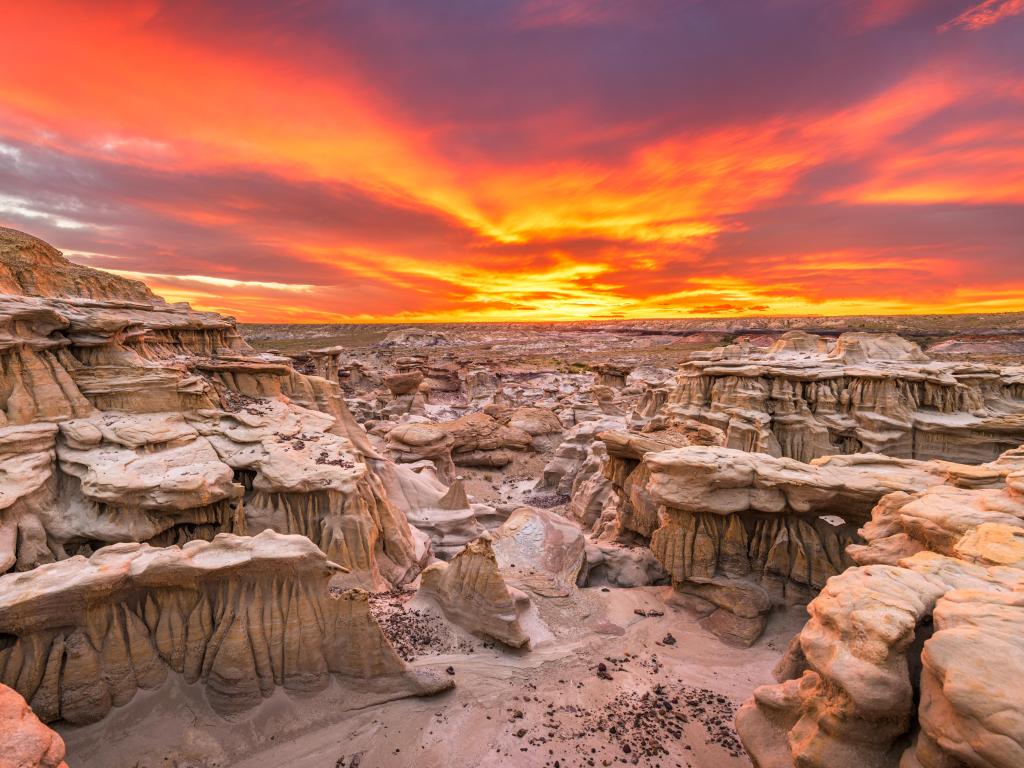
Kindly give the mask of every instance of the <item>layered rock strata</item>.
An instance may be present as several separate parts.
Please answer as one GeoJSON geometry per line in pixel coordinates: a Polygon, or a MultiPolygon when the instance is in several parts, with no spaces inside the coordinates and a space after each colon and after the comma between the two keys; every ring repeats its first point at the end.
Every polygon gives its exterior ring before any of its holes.
{"type": "Polygon", "coordinates": [[[650,548],[670,576],[678,594],[676,601],[702,615],[704,626],[724,640],[747,646],[760,636],[772,606],[804,603],[820,591],[828,580],[854,564],[851,546],[860,543],[856,527],[867,522],[878,500],[897,490],[905,495],[948,482],[953,492],[967,492],[962,488],[999,487],[1013,468],[1013,462],[999,461],[979,467],[937,461],[925,462],[866,454],[820,458],[809,464],[725,448],[693,446],[644,455],[643,462],[648,478],[641,496],[634,494],[633,515],[622,522],[636,533],[649,535],[650,548]]]}
{"type": "MultiPolygon", "coordinates": [[[[677,417],[697,419],[721,428],[726,434],[728,447],[809,461],[819,456],[866,452],[926,460],[940,458],[967,463],[983,463],[1024,442],[1024,372],[1019,368],[933,361],[914,344],[892,334],[845,333],[833,342],[804,332],[790,332],[765,351],[741,343],[694,355],[682,366],[661,410],[677,417]]],[[[653,393],[635,415],[638,424],[654,418],[659,406],[653,393]]]]}
{"type": "Polygon", "coordinates": [[[780,684],[758,688],[736,718],[739,732],[757,767],[764,768],[871,766],[899,768],[950,768],[954,766],[1015,766],[1024,763],[1024,701],[1020,695],[1024,674],[1021,628],[1024,622],[1024,471],[1009,472],[1004,489],[928,489],[895,506],[888,497],[876,507],[871,524],[897,531],[912,541],[916,554],[894,560],[893,544],[878,536],[859,552],[858,560],[874,563],[852,568],[832,579],[808,607],[810,618],[776,671],[780,684]]]}
{"type": "Polygon", "coordinates": [[[181,548],[157,548],[135,543],[109,546],[88,558],[75,558],[0,578],[0,635],[8,639],[0,656],[0,680],[23,696],[42,720],[81,723],[100,721],[112,708],[129,703],[138,689],[159,688],[171,673],[181,675],[187,683],[202,683],[210,706],[219,713],[235,713],[254,707],[278,686],[297,692],[324,689],[332,673],[355,678],[401,678],[408,694],[437,691],[439,683],[410,674],[370,615],[367,592],[356,589],[332,593],[330,579],[343,571],[306,538],[264,532],[252,538],[221,534],[211,542],[193,541],[181,548]]]}
{"type": "MultiPolygon", "coordinates": [[[[163,545],[210,539],[218,533],[257,533],[265,529],[306,534],[335,560],[353,571],[365,586],[379,589],[413,580],[429,554],[418,551],[408,522],[389,502],[369,462],[377,457],[363,430],[352,420],[337,382],[297,372],[290,358],[252,351],[239,336],[232,319],[159,300],[141,283],[72,264],[43,242],[12,230],[0,229],[0,287],[20,295],[0,295],[0,571],[25,570],[116,542],[141,541],[163,545]]],[[[325,374],[334,372],[338,357],[328,349],[318,359],[325,374]]]]}

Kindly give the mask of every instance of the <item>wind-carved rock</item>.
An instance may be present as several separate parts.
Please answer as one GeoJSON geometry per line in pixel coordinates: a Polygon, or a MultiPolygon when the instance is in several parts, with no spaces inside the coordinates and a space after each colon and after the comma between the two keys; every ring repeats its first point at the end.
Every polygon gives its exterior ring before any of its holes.
{"type": "Polygon", "coordinates": [[[408,694],[432,693],[446,686],[435,679],[411,672],[398,657],[369,612],[368,594],[360,589],[330,592],[330,579],[343,571],[306,538],[266,532],[252,538],[221,534],[211,542],[193,541],[181,548],[158,548],[136,543],[109,546],[88,559],[77,557],[27,572],[0,577],[0,636],[6,640],[0,654],[0,680],[23,696],[42,720],[87,723],[102,719],[112,708],[128,704],[138,690],[159,688],[170,675],[180,675],[186,683],[202,683],[211,708],[222,714],[241,712],[255,706],[279,686],[291,691],[316,691],[326,687],[331,675],[392,680],[398,690],[408,694]]]}
{"type": "Polygon", "coordinates": [[[579,423],[566,431],[561,442],[555,450],[552,458],[543,469],[543,485],[567,496],[572,494],[576,478],[593,451],[593,447],[599,433],[624,428],[624,420],[620,418],[604,418],[599,420],[579,423]]]}
{"type": "Polygon", "coordinates": [[[760,636],[772,606],[806,603],[833,577],[854,564],[851,554],[859,543],[857,526],[865,523],[879,499],[896,490],[908,494],[947,482],[970,486],[1001,486],[1012,465],[994,462],[981,468],[938,461],[924,462],[867,454],[825,457],[810,464],[719,447],[690,447],[646,454],[642,460],[649,477],[644,488],[647,498],[636,505],[646,511],[633,517],[633,529],[640,533],[648,531],[651,550],[670,576],[678,594],[676,601],[703,616],[703,626],[726,641],[747,646],[760,636]]]}
{"type": "Polygon", "coordinates": [[[585,561],[585,542],[581,530],[570,521],[547,510],[520,506],[493,534],[492,547],[502,574],[508,582],[525,591],[544,597],[565,597],[575,593],[577,580],[585,561]]]}
{"type": "Polygon", "coordinates": [[[376,473],[382,483],[390,502],[409,522],[417,531],[421,531],[429,537],[433,553],[442,558],[448,558],[485,531],[481,521],[495,516],[495,509],[487,505],[471,502],[465,492],[462,479],[457,477],[450,488],[427,472],[417,472],[408,465],[377,462],[376,473]]]}
{"type": "MultiPolygon", "coordinates": [[[[396,426],[387,433],[386,442],[389,454],[398,462],[407,463],[428,460],[435,465],[439,478],[445,482],[451,482],[456,466],[501,468],[513,462],[515,452],[530,450],[534,447],[534,439],[530,432],[502,422],[483,412],[474,412],[453,421],[437,423],[411,422],[396,426]]],[[[517,409],[517,411],[540,411],[547,416],[547,420],[538,418],[536,414],[522,413],[523,426],[539,430],[538,434],[561,429],[555,416],[541,409],[517,409]]],[[[514,413],[507,413],[505,418],[510,418],[514,413]]]]}
{"type": "Polygon", "coordinates": [[[433,600],[449,620],[471,633],[484,635],[514,648],[520,648],[529,644],[530,638],[521,621],[529,607],[530,599],[525,593],[508,585],[500,572],[497,559],[492,548],[491,537],[486,534],[466,545],[449,563],[439,562],[428,566],[423,572],[417,599],[433,600]]]}
{"type": "Polygon", "coordinates": [[[379,589],[412,581],[429,556],[416,543],[406,518],[390,504],[369,462],[379,459],[362,429],[352,420],[337,382],[296,372],[289,357],[252,351],[237,333],[233,319],[162,301],[140,283],[72,264],[43,242],[12,230],[0,229],[0,286],[29,295],[6,295],[0,301],[0,494],[0,571],[27,569],[116,542],[145,541],[157,546],[211,538],[220,532],[257,533],[265,528],[306,534],[367,587],[379,589]],[[40,263],[39,276],[25,265],[40,263]]]}
{"type": "MultiPolygon", "coordinates": [[[[680,370],[662,411],[677,417],[694,418],[721,428],[727,434],[727,447],[808,461],[825,455],[867,452],[921,460],[940,458],[968,463],[983,463],[1024,442],[1024,382],[1019,369],[977,364],[939,362],[929,358],[916,345],[891,334],[846,333],[833,343],[811,334],[790,331],[766,351],[736,344],[706,353],[696,353],[680,370]]],[[[656,395],[652,392],[634,417],[639,424],[657,417],[656,395]]]]}
{"type": "Polygon", "coordinates": [[[808,607],[810,618],[775,672],[780,684],[759,687],[737,715],[738,730],[755,764],[761,768],[841,768],[867,765],[897,768],[948,768],[961,765],[1012,767],[1024,762],[1024,643],[1024,462],[1018,452],[991,464],[1006,472],[1003,488],[931,488],[913,495],[892,494],[876,506],[872,521],[876,531],[889,530],[889,536],[876,536],[857,550],[858,562],[869,562],[832,578],[808,607]],[[891,536],[899,534],[914,542],[915,554],[894,560],[891,536]]]}

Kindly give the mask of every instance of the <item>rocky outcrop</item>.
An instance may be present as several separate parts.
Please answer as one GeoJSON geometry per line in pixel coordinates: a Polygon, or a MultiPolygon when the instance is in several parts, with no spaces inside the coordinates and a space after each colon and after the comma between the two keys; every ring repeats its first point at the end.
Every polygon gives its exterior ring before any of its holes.
{"type": "Polygon", "coordinates": [[[489,519],[496,513],[493,507],[471,502],[465,492],[463,481],[459,476],[447,487],[429,472],[417,471],[411,466],[377,462],[376,471],[382,482],[390,502],[406,518],[416,531],[421,532],[429,538],[431,552],[441,558],[449,558],[471,541],[484,533],[484,527],[480,519],[489,519]]]}
{"type": "Polygon", "coordinates": [[[442,425],[452,438],[452,459],[455,465],[499,468],[510,464],[514,458],[513,452],[529,450],[533,445],[533,439],[530,434],[519,428],[503,424],[485,413],[476,412],[442,425]]]}
{"type": "Polygon", "coordinates": [[[108,546],[88,559],[74,558],[26,573],[0,577],[0,635],[8,640],[0,654],[0,680],[23,696],[42,720],[87,723],[102,719],[112,707],[127,705],[138,689],[158,688],[171,673],[181,675],[187,683],[202,683],[211,707],[221,713],[240,712],[255,706],[278,686],[297,692],[324,689],[332,673],[355,678],[400,677],[408,693],[427,693],[444,686],[409,673],[370,615],[366,591],[330,592],[330,579],[343,571],[307,539],[265,531],[254,538],[219,534],[212,542],[194,541],[181,548],[157,548],[137,543],[108,546]]]}
{"type": "MultiPolygon", "coordinates": [[[[1016,766],[1024,759],[1024,701],[1019,694],[1024,677],[1021,642],[1024,607],[1024,466],[1006,474],[1004,489],[930,489],[893,504],[888,496],[873,512],[872,526],[893,529],[914,542],[917,553],[894,561],[889,537],[874,537],[857,557],[871,564],[854,567],[832,578],[808,607],[809,620],[777,669],[778,685],[759,687],[737,717],[738,730],[756,765],[763,768],[871,766],[911,768],[947,768],[961,765],[1016,766]]],[[[1001,462],[1004,468],[1020,459],[1012,456],[1001,462]]]]}
{"type": "Polygon", "coordinates": [[[632,369],[627,366],[611,363],[591,365],[591,370],[595,373],[598,384],[613,388],[621,388],[626,386],[626,380],[632,369]]]}
{"type": "Polygon", "coordinates": [[[493,532],[493,550],[502,574],[509,583],[527,592],[543,597],[564,597],[574,593],[579,574],[585,563],[585,540],[579,528],[568,520],[547,510],[528,507],[521,507],[514,511],[505,523],[493,532]]]}
{"type": "Polygon", "coordinates": [[[423,422],[411,422],[395,426],[386,434],[386,445],[388,453],[397,463],[414,463],[426,460],[434,465],[438,478],[445,483],[451,482],[456,471],[452,459],[452,448],[455,441],[453,436],[441,425],[423,422]]]}
{"type": "Polygon", "coordinates": [[[704,616],[705,627],[726,641],[748,646],[760,636],[772,606],[807,602],[832,578],[854,564],[852,554],[860,550],[857,526],[866,523],[877,503],[895,491],[904,496],[949,482],[949,492],[968,492],[955,485],[972,488],[1001,486],[1015,464],[1005,459],[979,467],[938,461],[926,462],[865,454],[819,458],[810,464],[719,447],[690,447],[646,454],[643,462],[649,477],[644,488],[647,498],[639,497],[630,525],[639,533],[649,532],[650,548],[670,576],[679,595],[676,601],[704,616]]]}
{"type": "Polygon", "coordinates": [[[492,549],[490,535],[485,535],[467,544],[449,563],[441,562],[430,565],[423,572],[417,600],[429,600],[437,604],[448,619],[469,632],[486,636],[514,648],[525,647],[531,641],[520,619],[529,607],[529,597],[524,593],[507,585],[500,572],[497,559],[492,549]]]}
{"type": "MultiPolygon", "coordinates": [[[[678,417],[693,418],[721,428],[727,434],[727,447],[808,461],[824,455],[868,452],[923,460],[939,458],[967,463],[983,463],[1024,442],[1024,384],[1017,368],[933,361],[914,344],[892,334],[845,333],[834,342],[804,332],[790,332],[765,351],[745,345],[733,345],[698,354],[681,367],[663,410],[678,417]]],[[[655,402],[647,401],[637,416],[642,420],[654,418],[655,402]]]]}
{"type": "Polygon", "coordinates": [[[600,432],[624,429],[624,420],[620,418],[605,418],[598,420],[580,423],[565,432],[561,442],[555,450],[552,458],[543,469],[543,487],[554,488],[559,494],[570,495],[579,472],[592,454],[595,441],[600,432]]]}
{"type": "Polygon", "coordinates": [[[97,299],[119,299],[144,302],[154,300],[154,296],[144,283],[119,277],[108,273],[75,264],[69,261],[58,251],[40,239],[16,230],[0,227],[0,293],[16,295],[52,297],[57,296],[73,296],[97,299]]]}
{"type": "MultiPolygon", "coordinates": [[[[20,294],[0,296],[0,478],[0,571],[27,569],[116,542],[138,541],[161,545],[212,539],[218,532],[257,533],[265,529],[305,534],[370,587],[378,589],[414,580],[421,566],[408,522],[389,503],[368,461],[377,457],[364,432],[351,418],[337,382],[297,372],[290,358],[251,350],[239,337],[233,319],[164,302],[139,283],[73,264],[34,238],[2,230],[2,288],[20,294]]],[[[332,372],[338,356],[328,350],[321,356],[325,373],[332,372]]]]}
{"type": "Polygon", "coordinates": [[[61,737],[41,722],[18,693],[7,686],[0,685],[0,768],[68,768],[64,761],[65,747],[61,737]]]}

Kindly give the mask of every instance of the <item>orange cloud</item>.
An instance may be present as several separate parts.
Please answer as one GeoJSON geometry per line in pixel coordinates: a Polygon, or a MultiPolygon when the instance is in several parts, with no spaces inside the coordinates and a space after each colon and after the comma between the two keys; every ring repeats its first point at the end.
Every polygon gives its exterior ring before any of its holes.
{"type": "Polygon", "coordinates": [[[1024,0],[985,0],[969,8],[955,18],[940,27],[940,31],[947,31],[956,27],[960,27],[970,30],[979,30],[997,23],[1002,20],[1019,14],[1024,13],[1024,0]]]}
{"type": "MultiPolygon", "coordinates": [[[[461,2],[454,0],[444,19],[420,8],[390,15],[376,5],[358,12],[314,0],[284,15],[273,3],[211,4],[189,8],[153,0],[93,4],[38,1],[7,8],[0,73],[0,223],[34,231],[95,265],[141,276],[168,297],[254,321],[533,320],[709,314],[902,312],[1024,307],[1024,93],[1020,63],[998,46],[976,46],[967,35],[936,35],[935,5],[917,0],[851,2],[849,14],[814,14],[798,4],[768,4],[739,13],[720,3],[461,2]]],[[[979,30],[1021,12],[1024,2],[986,0],[945,26],[979,30]]]]}

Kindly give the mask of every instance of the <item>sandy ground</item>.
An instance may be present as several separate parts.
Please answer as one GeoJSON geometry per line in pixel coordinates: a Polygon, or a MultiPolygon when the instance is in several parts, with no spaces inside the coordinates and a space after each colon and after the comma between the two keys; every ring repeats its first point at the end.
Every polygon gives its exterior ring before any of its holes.
{"type": "Polygon", "coordinates": [[[663,605],[661,587],[635,589],[585,588],[574,601],[537,606],[545,619],[568,621],[558,637],[526,653],[477,646],[473,652],[417,657],[412,666],[445,673],[451,666],[456,689],[432,697],[391,700],[393,690],[359,691],[338,681],[326,691],[306,698],[279,690],[256,710],[228,722],[209,711],[198,688],[173,680],[156,692],[143,692],[100,724],[78,728],[60,727],[74,768],[271,768],[385,768],[449,766],[455,768],[610,766],[627,765],[703,768],[728,768],[751,765],[732,731],[732,713],[757,685],[771,681],[770,670],[807,616],[801,607],[775,613],[763,638],[751,649],[731,649],[701,628],[689,614],[663,605]],[[663,616],[642,617],[637,609],[663,611],[663,616]]]}

